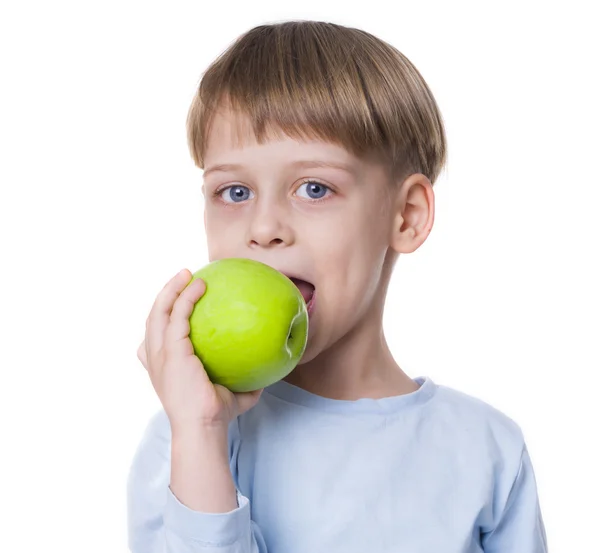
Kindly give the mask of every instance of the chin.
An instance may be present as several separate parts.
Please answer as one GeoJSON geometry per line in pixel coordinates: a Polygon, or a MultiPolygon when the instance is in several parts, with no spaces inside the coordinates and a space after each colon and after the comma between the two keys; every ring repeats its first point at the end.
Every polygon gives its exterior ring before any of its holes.
{"type": "Polygon", "coordinates": [[[303,365],[312,361],[322,352],[322,348],[319,348],[318,345],[311,341],[311,337],[309,336],[308,342],[304,353],[299,362],[297,366],[303,365]]]}
{"type": "Polygon", "coordinates": [[[307,345],[303,355],[298,363],[298,366],[304,365],[314,360],[325,352],[329,348],[331,344],[329,344],[325,341],[323,336],[319,336],[312,333],[309,326],[309,332],[307,345]]]}

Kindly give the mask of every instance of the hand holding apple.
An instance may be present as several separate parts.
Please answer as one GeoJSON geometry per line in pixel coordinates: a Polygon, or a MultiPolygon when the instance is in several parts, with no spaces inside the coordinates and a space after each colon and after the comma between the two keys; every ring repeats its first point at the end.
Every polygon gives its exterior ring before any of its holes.
{"type": "Polygon", "coordinates": [[[229,422],[255,405],[259,398],[261,390],[235,394],[223,386],[211,382],[189,339],[190,328],[189,319],[195,305],[205,292],[206,287],[202,280],[192,279],[190,271],[184,269],[170,280],[156,298],[146,322],[145,338],[138,350],[138,357],[148,372],[153,386],[170,421],[172,429],[195,427],[199,425],[227,427],[229,422]]]}

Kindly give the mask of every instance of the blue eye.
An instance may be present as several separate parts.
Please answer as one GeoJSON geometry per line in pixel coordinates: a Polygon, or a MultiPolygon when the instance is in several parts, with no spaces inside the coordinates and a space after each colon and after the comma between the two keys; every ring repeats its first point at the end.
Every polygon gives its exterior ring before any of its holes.
{"type": "Polygon", "coordinates": [[[328,193],[332,192],[330,188],[320,183],[313,181],[309,181],[304,183],[298,188],[297,192],[299,196],[309,199],[313,199],[315,200],[324,198],[328,193]],[[303,190],[305,194],[299,194],[303,190]]]}
{"type": "Polygon", "coordinates": [[[225,203],[239,203],[245,201],[254,197],[254,195],[247,186],[235,185],[226,188],[220,191],[219,194],[225,203]]]}

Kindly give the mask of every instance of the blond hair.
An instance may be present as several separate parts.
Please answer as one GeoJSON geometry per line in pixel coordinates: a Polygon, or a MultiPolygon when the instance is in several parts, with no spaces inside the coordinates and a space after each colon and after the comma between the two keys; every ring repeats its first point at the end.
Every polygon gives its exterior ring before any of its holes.
{"type": "Polygon", "coordinates": [[[321,21],[287,21],[282,23],[257,26],[242,35],[211,64],[204,73],[190,107],[186,123],[188,144],[192,158],[199,168],[204,169],[204,152],[212,116],[225,100],[234,109],[249,117],[255,137],[260,144],[267,138],[269,129],[279,130],[293,138],[320,139],[338,144],[360,158],[373,153],[388,161],[393,176],[422,173],[434,184],[446,161],[446,138],[442,118],[435,100],[426,82],[412,63],[393,46],[362,30],[321,21]]]}

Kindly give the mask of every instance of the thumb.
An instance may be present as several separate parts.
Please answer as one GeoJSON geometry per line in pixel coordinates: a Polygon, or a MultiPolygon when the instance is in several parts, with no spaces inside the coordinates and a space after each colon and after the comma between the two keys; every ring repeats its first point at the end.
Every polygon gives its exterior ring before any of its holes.
{"type": "Polygon", "coordinates": [[[242,414],[250,409],[255,406],[259,399],[264,389],[259,389],[259,390],[248,392],[241,392],[235,394],[238,410],[238,414],[242,414]]]}

